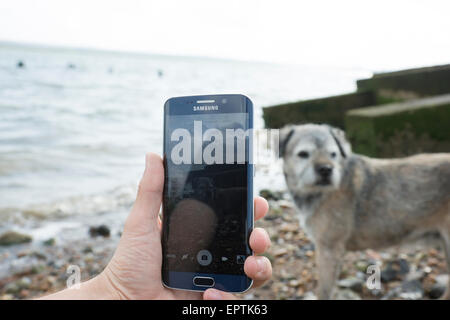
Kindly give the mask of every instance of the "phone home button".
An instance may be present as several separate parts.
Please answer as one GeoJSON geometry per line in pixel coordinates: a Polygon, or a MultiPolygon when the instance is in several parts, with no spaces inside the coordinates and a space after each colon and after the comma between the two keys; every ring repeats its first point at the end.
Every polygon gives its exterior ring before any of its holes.
{"type": "Polygon", "coordinates": [[[198,277],[194,277],[193,280],[194,285],[204,287],[210,287],[214,286],[215,282],[213,278],[209,277],[204,277],[196,276],[198,277]]]}

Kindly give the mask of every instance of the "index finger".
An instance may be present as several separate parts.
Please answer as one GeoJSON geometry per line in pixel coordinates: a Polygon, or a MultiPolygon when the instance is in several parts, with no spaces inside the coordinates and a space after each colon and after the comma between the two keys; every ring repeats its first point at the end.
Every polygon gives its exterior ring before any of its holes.
{"type": "Polygon", "coordinates": [[[259,197],[255,197],[254,202],[254,219],[255,221],[260,219],[264,217],[266,214],[268,210],[269,206],[267,200],[262,197],[258,196],[259,197]]]}

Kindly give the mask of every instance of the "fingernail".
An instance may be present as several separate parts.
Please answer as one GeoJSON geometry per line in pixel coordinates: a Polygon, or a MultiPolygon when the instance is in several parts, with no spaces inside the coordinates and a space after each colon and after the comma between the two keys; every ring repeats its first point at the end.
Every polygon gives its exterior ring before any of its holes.
{"type": "Polygon", "coordinates": [[[208,289],[208,299],[213,300],[222,300],[222,295],[219,290],[213,289],[208,289]]]}
{"type": "Polygon", "coordinates": [[[151,168],[150,167],[150,154],[147,153],[145,157],[145,169],[151,168]]]}

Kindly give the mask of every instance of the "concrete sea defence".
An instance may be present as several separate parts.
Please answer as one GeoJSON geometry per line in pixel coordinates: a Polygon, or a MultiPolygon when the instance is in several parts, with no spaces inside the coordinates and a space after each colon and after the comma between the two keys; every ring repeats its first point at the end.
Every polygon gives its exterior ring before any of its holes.
{"type": "Polygon", "coordinates": [[[450,94],[448,94],[380,106],[356,109],[346,112],[345,125],[347,136],[352,143],[354,152],[372,156],[397,157],[426,152],[441,152],[450,151],[450,94]]]}
{"type": "Polygon", "coordinates": [[[287,124],[316,123],[325,123],[345,129],[355,152],[375,157],[389,157],[404,156],[422,152],[450,152],[450,94],[450,65],[436,66],[376,74],[371,78],[357,81],[357,91],[352,93],[273,106],[263,108],[263,115],[266,127],[271,128],[280,128],[287,124]]]}

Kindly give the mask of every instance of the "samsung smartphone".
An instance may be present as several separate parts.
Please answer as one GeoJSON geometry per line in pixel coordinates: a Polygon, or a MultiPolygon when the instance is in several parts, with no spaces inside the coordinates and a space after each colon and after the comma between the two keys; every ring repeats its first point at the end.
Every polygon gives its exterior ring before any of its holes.
{"type": "Polygon", "coordinates": [[[251,286],[252,281],[244,273],[244,261],[252,253],[248,241],[253,225],[253,180],[252,149],[253,105],[250,99],[242,95],[209,95],[170,98],[164,105],[164,151],[165,181],[163,199],[162,247],[163,251],[162,276],[163,284],[169,288],[199,291],[203,291],[211,287],[230,292],[243,292],[251,286]]]}

